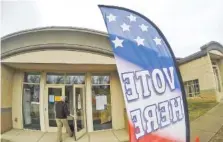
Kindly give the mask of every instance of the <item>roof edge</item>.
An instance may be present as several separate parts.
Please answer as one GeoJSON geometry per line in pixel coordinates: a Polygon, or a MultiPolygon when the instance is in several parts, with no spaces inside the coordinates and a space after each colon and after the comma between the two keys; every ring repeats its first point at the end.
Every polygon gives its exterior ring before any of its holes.
{"type": "Polygon", "coordinates": [[[34,28],[23,30],[16,32],[8,34],[2,37],[1,36],[1,41],[6,40],[13,37],[25,34],[37,32],[42,31],[71,31],[84,32],[98,35],[108,37],[108,34],[105,32],[100,31],[87,28],[74,27],[70,26],[49,26],[45,27],[42,27],[34,28]]]}
{"type": "Polygon", "coordinates": [[[220,43],[216,41],[211,41],[207,43],[206,44],[200,47],[200,51],[196,52],[195,53],[185,57],[179,60],[178,61],[179,65],[181,65],[197,59],[202,57],[206,55],[208,55],[206,54],[210,51],[208,50],[220,50],[218,51],[223,52],[223,48],[223,45],[220,43]],[[216,48],[213,48],[209,47],[213,44],[216,44],[220,46],[220,48],[222,48],[222,49],[216,48]]]}
{"type": "Polygon", "coordinates": [[[215,44],[219,45],[219,46],[223,47],[223,45],[216,41],[211,41],[209,42],[204,45],[200,47],[200,50],[206,50],[210,45],[215,44]]]}

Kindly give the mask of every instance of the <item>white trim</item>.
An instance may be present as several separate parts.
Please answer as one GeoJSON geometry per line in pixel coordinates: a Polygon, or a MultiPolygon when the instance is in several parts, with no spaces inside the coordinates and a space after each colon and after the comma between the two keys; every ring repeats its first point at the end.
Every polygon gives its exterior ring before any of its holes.
{"type": "Polygon", "coordinates": [[[91,73],[86,73],[86,108],[87,124],[87,128],[88,132],[93,132],[93,121],[92,106],[92,102],[91,87],[91,73]]]}
{"type": "Polygon", "coordinates": [[[20,86],[21,91],[16,93],[20,93],[20,104],[21,108],[20,111],[20,115],[21,121],[20,121],[22,129],[23,127],[24,129],[23,118],[23,82],[22,84],[23,81],[24,73],[20,71],[18,71],[19,77],[19,83],[21,83],[20,86]]]}
{"type": "Polygon", "coordinates": [[[110,86],[110,84],[92,84],[92,86],[110,86]]]}
{"type": "Polygon", "coordinates": [[[56,26],[47,26],[49,27],[34,28],[26,30],[24,30],[17,32],[9,34],[6,35],[2,37],[2,40],[6,40],[13,37],[18,36],[20,36],[26,34],[39,32],[44,31],[65,31],[82,32],[88,34],[93,34],[101,36],[108,37],[108,34],[104,32],[91,29],[86,28],[74,27],[70,27],[66,26],[68,27],[56,26]]]}
{"type": "MultiPolygon", "coordinates": [[[[23,82],[23,84],[27,84],[36,85],[40,85],[40,83],[33,83],[23,82]]],[[[23,73],[25,73],[24,71],[23,73]]],[[[41,74],[41,73],[40,72],[40,74],[41,74]]]]}
{"type": "Polygon", "coordinates": [[[45,108],[44,104],[45,104],[44,98],[45,92],[45,87],[46,77],[46,73],[44,72],[42,72],[40,82],[40,109],[39,107],[40,115],[40,125],[41,131],[46,132],[46,128],[45,121],[46,120],[45,115],[45,111],[44,107],[45,108]]]}
{"type": "MultiPolygon", "coordinates": [[[[55,132],[57,131],[57,127],[50,127],[49,124],[49,119],[50,121],[49,116],[48,114],[49,114],[48,106],[49,108],[48,103],[48,97],[49,93],[48,92],[48,88],[61,88],[62,90],[61,95],[64,96],[65,96],[65,85],[46,85],[45,89],[45,93],[44,97],[46,104],[44,105],[46,105],[44,109],[46,109],[45,114],[46,119],[45,120],[45,127],[47,132],[55,132]]],[[[65,132],[65,128],[61,131],[65,132]]]]}
{"type": "Polygon", "coordinates": [[[74,109],[74,122],[75,136],[76,140],[80,139],[85,133],[87,133],[86,115],[86,99],[85,101],[86,96],[85,93],[86,95],[85,90],[85,85],[75,85],[74,83],[73,88],[73,103],[76,102],[76,98],[77,100],[76,95],[77,95],[76,93],[76,89],[78,88],[82,89],[82,102],[81,102],[83,106],[83,108],[81,108],[83,112],[82,113],[83,120],[81,120],[85,122],[83,122],[84,124],[84,128],[82,130],[78,131],[77,130],[77,114],[76,110],[77,112],[76,104],[74,104],[73,109],[74,107],[73,111],[74,109]]]}

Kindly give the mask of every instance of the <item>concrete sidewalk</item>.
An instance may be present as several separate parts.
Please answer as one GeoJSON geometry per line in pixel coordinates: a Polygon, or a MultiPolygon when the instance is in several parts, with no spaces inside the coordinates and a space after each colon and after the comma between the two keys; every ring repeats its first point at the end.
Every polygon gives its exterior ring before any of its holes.
{"type": "MultiPolygon", "coordinates": [[[[214,135],[220,130],[223,125],[223,103],[220,103],[217,105],[209,111],[202,116],[192,122],[191,123],[191,142],[194,142],[196,137],[198,136],[200,138],[200,142],[209,142],[214,135]]],[[[219,139],[219,142],[221,141],[223,142],[223,139],[219,139]]],[[[217,140],[216,142],[218,142],[217,140]]]]}
{"type": "MultiPolygon", "coordinates": [[[[196,137],[198,136],[200,138],[200,142],[209,142],[215,135],[223,126],[223,103],[220,103],[217,105],[205,114],[197,119],[195,121],[191,122],[191,142],[194,142],[196,137]]],[[[40,131],[22,130],[18,130],[14,129],[1,135],[2,139],[8,140],[10,141],[1,141],[4,142],[22,142],[26,141],[31,142],[55,142],[56,140],[56,133],[45,133],[40,131]]],[[[117,130],[105,131],[94,133],[88,133],[77,142],[127,142],[128,140],[128,135],[125,129],[121,130],[117,130]]],[[[75,138],[71,138],[64,134],[64,142],[73,142],[75,138]]],[[[223,137],[219,136],[217,138],[218,140],[212,142],[223,142],[223,137]]]]}
{"type": "MultiPolygon", "coordinates": [[[[45,133],[40,131],[22,130],[12,129],[14,130],[12,130],[1,135],[2,142],[56,142],[56,133],[45,133]]],[[[115,130],[105,131],[94,133],[89,133],[85,135],[76,142],[127,142],[128,140],[128,135],[125,129],[122,130],[115,130]]],[[[63,142],[73,142],[75,141],[73,137],[68,137],[67,133],[66,135],[65,133],[63,136],[63,142]]]]}

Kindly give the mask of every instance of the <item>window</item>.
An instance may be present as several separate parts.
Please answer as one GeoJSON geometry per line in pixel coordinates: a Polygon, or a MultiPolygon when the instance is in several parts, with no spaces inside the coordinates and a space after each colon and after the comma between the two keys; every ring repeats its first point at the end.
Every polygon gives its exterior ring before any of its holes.
{"type": "Polygon", "coordinates": [[[40,83],[40,74],[38,73],[24,73],[24,83],[38,83],[36,84],[40,83]]]}
{"type": "Polygon", "coordinates": [[[23,88],[23,109],[23,122],[24,128],[31,129],[40,130],[40,121],[39,108],[39,104],[40,86],[40,74],[38,73],[24,73],[23,88]]]}
{"type": "Polygon", "coordinates": [[[93,76],[92,79],[92,84],[97,85],[101,85],[99,84],[104,85],[109,85],[110,83],[110,77],[108,76],[93,76]]]}
{"type": "Polygon", "coordinates": [[[198,79],[194,80],[184,82],[184,86],[187,96],[192,97],[198,96],[200,93],[199,83],[198,79]]]}
{"type": "Polygon", "coordinates": [[[111,103],[110,84],[110,76],[108,75],[93,75],[92,78],[92,104],[93,122],[93,126],[94,130],[112,129],[112,125],[111,108],[111,103]]]}
{"type": "Polygon", "coordinates": [[[73,74],[57,73],[47,73],[47,79],[46,83],[49,84],[65,84],[69,85],[76,84],[85,84],[85,75],[83,74],[73,74]]]}
{"type": "Polygon", "coordinates": [[[85,84],[85,78],[84,74],[66,74],[65,80],[66,78],[65,83],[66,84],[85,84]]]}
{"type": "Polygon", "coordinates": [[[47,76],[47,84],[64,84],[65,77],[64,74],[56,73],[48,73],[47,76]]]}

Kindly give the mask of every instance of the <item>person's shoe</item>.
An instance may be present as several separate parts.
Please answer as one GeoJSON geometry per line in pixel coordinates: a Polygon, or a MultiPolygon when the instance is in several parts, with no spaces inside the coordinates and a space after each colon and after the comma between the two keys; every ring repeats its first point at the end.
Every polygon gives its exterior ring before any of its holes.
{"type": "Polygon", "coordinates": [[[73,137],[74,133],[73,133],[69,136],[72,137],[73,137]]]}

